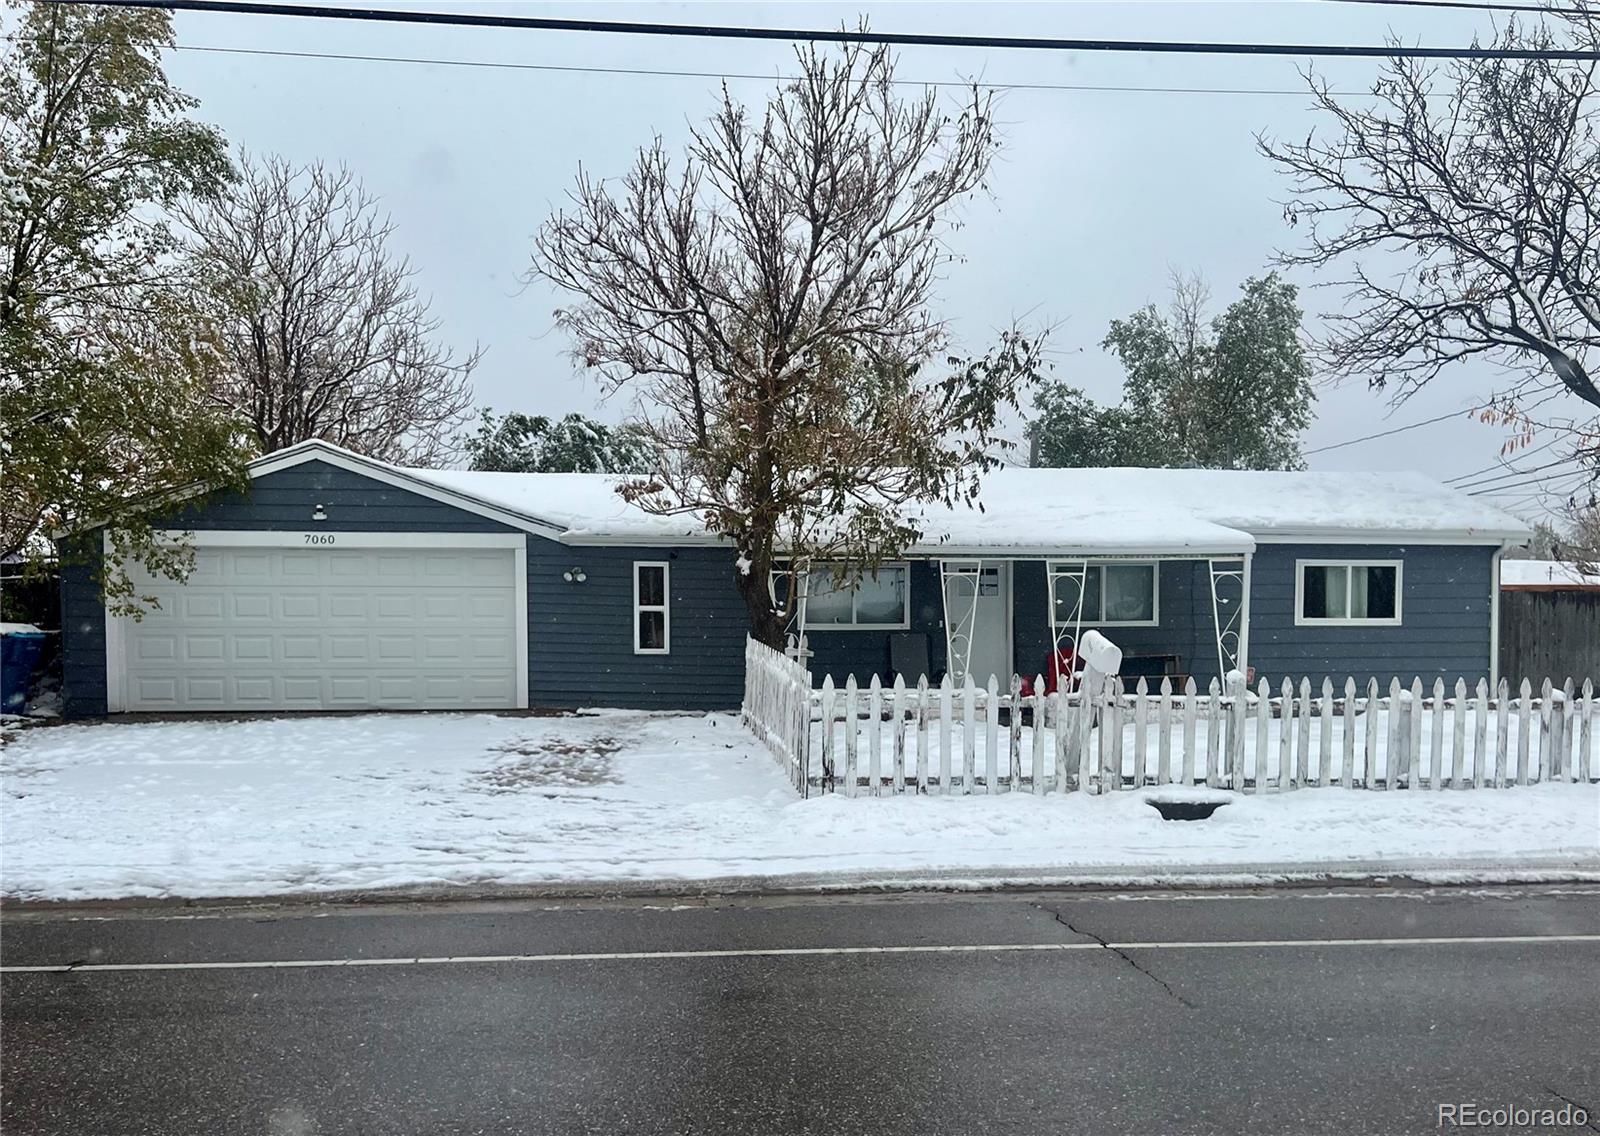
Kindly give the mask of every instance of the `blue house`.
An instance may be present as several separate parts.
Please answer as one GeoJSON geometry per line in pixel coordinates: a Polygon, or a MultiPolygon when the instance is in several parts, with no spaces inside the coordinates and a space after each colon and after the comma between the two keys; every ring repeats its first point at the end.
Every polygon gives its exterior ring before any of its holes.
{"type": "MultiPolygon", "coordinates": [[[[312,441],[252,462],[250,492],[204,496],[176,509],[168,527],[194,543],[195,569],[181,584],[129,567],[139,592],[157,601],[140,619],[110,616],[95,590],[94,570],[108,543],[98,530],[74,536],[82,552],[63,573],[63,648],[68,715],[147,712],[624,707],[675,709],[735,707],[741,697],[746,615],[734,585],[736,551],[687,517],[652,516],[621,500],[611,476],[422,470],[398,467],[312,441]]],[[[1124,674],[1206,680],[1237,668],[1265,678],[1494,679],[1501,550],[1530,536],[1519,519],[1417,475],[1150,470],[1002,470],[984,479],[981,510],[928,508],[917,519],[923,542],[861,582],[840,588],[829,565],[811,565],[794,608],[794,645],[814,675],[955,678],[1045,674],[1069,666],[1078,636],[1093,626],[1124,648],[1124,674]]]]}

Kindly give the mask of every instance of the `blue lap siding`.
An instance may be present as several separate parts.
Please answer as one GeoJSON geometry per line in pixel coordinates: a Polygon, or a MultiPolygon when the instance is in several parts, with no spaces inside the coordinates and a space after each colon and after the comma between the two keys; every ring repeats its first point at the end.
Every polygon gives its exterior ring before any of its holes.
{"type": "MultiPolygon", "coordinates": [[[[747,620],[735,586],[733,555],[725,548],[692,546],[678,548],[570,545],[527,533],[529,700],[533,707],[615,706],[648,709],[732,709],[740,703],[747,620]],[[671,637],[668,655],[634,653],[633,568],[637,561],[668,562],[671,637]],[[583,582],[563,578],[571,569],[583,569],[583,582]]],[[[1249,662],[1275,685],[1283,678],[1421,678],[1474,681],[1489,674],[1493,546],[1260,544],[1254,558],[1249,662]],[[1294,619],[1295,561],[1301,559],[1403,560],[1402,625],[1376,628],[1297,626],[1294,619]]],[[[316,459],[257,478],[249,493],[217,495],[174,513],[167,526],[178,529],[467,533],[520,531],[507,524],[316,459]],[[317,504],[328,512],[324,522],[311,520],[317,504]]],[[[1180,669],[1203,683],[1218,673],[1208,572],[1204,561],[1169,561],[1160,565],[1159,626],[1103,628],[1128,654],[1177,654],[1180,669]]],[[[84,533],[78,554],[66,557],[62,575],[63,659],[67,715],[98,716],[106,711],[105,619],[95,580],[102,534],[84,533]]],[[[1052,647],[1044,560],[1017,560],[1012,567],[1013,665],[1024,675],[1046,670],[1052,647]]],[[[813,677],[889,678],[889,632],[812,630],[813,677]]],[[[946,670],[946,643],[938,561],[910,561],[910,632],[927,635],[932,676],[946,670]]]]}
{"type": "MultiPolygon", "coordinates": [[[[1366,681],[1373,677],[1386,685],[1391,678],[1474,682],[1489,675],[1493,546],[1270,544],[1259,544],[1252,563],[1249,663],[1276,686],[1284,677],[1366,681]],[[1297,560],[1402,560],[1402,624],[1394,627],[1326,627],[1295,624],[1295,573],[1297,560]]],[[[1179,669],[1203,686],[1219,674],[1208,563],[1178,560],[1161,562],[1157,627],[1103,626],[1099,629],[1129,656],[1176,654],[1179,669]]],[[[1052,649],[1045,561],[1018,560],[1012,569],[1013,659],[1017,672],[1031,676],[1047,669],[1052,649]]],[[[889,680],[888,631],[810,631],[811,666],[818,680],[826,673],[839,682],[853,674],[863,684],[875,674],[889,680]]],[[[946,646],[937,562],[911,562],[911,630],[929,636],[930,672],[936,678],[946,669],[946,646]]]]}

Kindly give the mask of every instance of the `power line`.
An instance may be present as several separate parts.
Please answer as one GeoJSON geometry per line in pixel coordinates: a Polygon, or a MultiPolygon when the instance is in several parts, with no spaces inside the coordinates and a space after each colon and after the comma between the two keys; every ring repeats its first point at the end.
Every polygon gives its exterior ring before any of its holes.
{"type": "MultiPolygon", "coordinates": [[[[1453,477],[1444,479],[1446,484],[1453,484],[1499,470],[1503,471],[1513,469],[1502,456],[1491,465],[1453,477]]],[[[1547,450],[1563,439],[1557,438],[1553,438],[1539,445],[1526,450],[1517,451],[1517,456],[1528,457],[1547,450]]]]}
{"type": "Polygon", "coordinates": [[[1303,451],[1303,456],[1308,456],[1341,448],[1385,437],[1459,417],[1470,412],[1466,411],[1454,411],[1434,418],[1355,438],[1340,442],[1303,451]]]}
{"type": "Polygon", "coordinates": [[[50,0],[55,3],[111,7],[133,7],[234,14],[284,16],[309,19],[598,33],[707,39],[951,47],[1069,52],[1131,52],[1173,54],[1378,58],[1600,60],[1600,49],[1563,49],[1304,44],[1214,43],[1191,41],[1124,40],[966,35],[656,23],[292,4],[257,0],[50,0]]]}
{"type": "MultiPolygon", "coordinates": [[[[583,74],[597,74],[781,82],[793,81],[795,75],[748,73],[523,63],[517,62],[247,48],[175,43],[168,46],[180,51],[321,60],[369,62],[583,74]]],[[[993,82],[985,80],[978,84],[985,89],[1008,91],[1038,90],[1072,92],[1249,95],[1306,97],[1308,89],[1235,88],[993,82]]],[[[891,80],[896,85],[929,88],[972,85],[965,81],[901,79],[891,80]]],[[[1339,97],[1370,97],[1370,92],[1329,92],[1339,97]]]]}
{"type": "Polygon", "coordinates": [[[1528,13],[1583,16],[1596,14],[1585,9],[1574,7],[1558,7],[1527,3],[1501,3],[1477,2],[1473,0],[1322,0],[1326,2],[1363,4],[1401,8],[1450,9],[1492,12],[1528,13]]]}
{"type": "Polygon", "coordinates": [[[1572,473],[1540,476],[1494,488],[1469,491],[1469,495],[1478,496],[1501,496],[1525,486],[1538,485],[1542,487],[1541,492],[1569,492],[1577,487],[1583,481],[1593,476],[1589,470],[1582,470],[1572,473]],[[1554,489],[1552,483],[1560,481],[1569,482],[1562,489],[1554,489]]]}
{"type": "MultiPolygon", "coordinates": [[[[1494,476],[1452,483],[1455,489],[1469,490],[1495,487],[1497,483],[1566,466],[1570,466],[1579,461],[1578,457],[1569,457],[1542,465],[1519,469],[1508,467],[1507,471],[1494,476]]],[[[1563,475],[1549,474],[1552,478],[1563,475]]]]}

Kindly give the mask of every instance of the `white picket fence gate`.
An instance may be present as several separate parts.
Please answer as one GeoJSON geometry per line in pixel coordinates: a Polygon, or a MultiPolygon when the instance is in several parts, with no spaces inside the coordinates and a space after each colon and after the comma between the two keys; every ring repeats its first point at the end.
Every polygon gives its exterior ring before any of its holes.
{"type": "Polygon", "coordinates": [[[766,745],[783,767],[790,782],[806,797],[813,783],[808,760],[813,702],[809,673],[800,662],[751,638],[747,638],[745,661],[745,681],[741,719],[766,745]]]}
{"type": "Polygon", "coordinates": [[[836,687],[827,679],[812,699],[810,751],[816,754],[815,783],[825,790],[856,794],[1110,791],[1154,785],[1196,785],[1259,792],[1334,785],[1365,789],[1482,788],[1551,780],[1592,781],[1600,772],[1594,759],[1596,702],[1592,682],[1555,689],[1546,681],[1538,698],[1525,680],[1516,698],[1504,680],[1493,694],[1482,681],[1473,693],[1459,680],[1450,692],[1440,678],[1428,692],[1419,678],[1406,688],[1393,681],[1385,696],[1374,679],[1362,693],[1351,679],[1339,691],[1326,679],[1319,690],[1284,680],[1276,696],[1264,680],[1251,692],[1239,678],[1228,688],[1215,681],[1202,693],[1191,679],[1180,693],[1166,679],[1154,693],[1142,678],[1131,694],[1113,677],[1097,693],[1047,694],[1040,679],[1026,696],[1017,677],[1007,690],[927,683],[836,687]]]}

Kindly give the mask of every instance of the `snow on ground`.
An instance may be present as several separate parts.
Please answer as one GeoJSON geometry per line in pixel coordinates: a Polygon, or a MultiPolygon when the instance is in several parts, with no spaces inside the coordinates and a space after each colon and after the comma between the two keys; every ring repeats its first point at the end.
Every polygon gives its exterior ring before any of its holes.
{"type": "Polygon", "coordinates": [[[1083,874],[1103,866],[1117,878],[1170,876],[1181,872],[1247,873],[1264,864],[1337,868],[1389,859],[1457,867],[1470,860],[1510,869],[1560,860],[1600,872],[1600,786],[1563,784],[1439,793],[1319,789],[1235,798],[1208,822],[1163,822],[1144,801],[1151,793],[872,798],[797,798],[770,757],[730,715],[676,716],[609,711],[559,718],[460,714],[75,725],[21,730],[0,755],[0,888],[12,898],[259,895],[349,889],[788,877],[857,882],[913,874],[978,881],[1037,873],[1083,874]]]}

